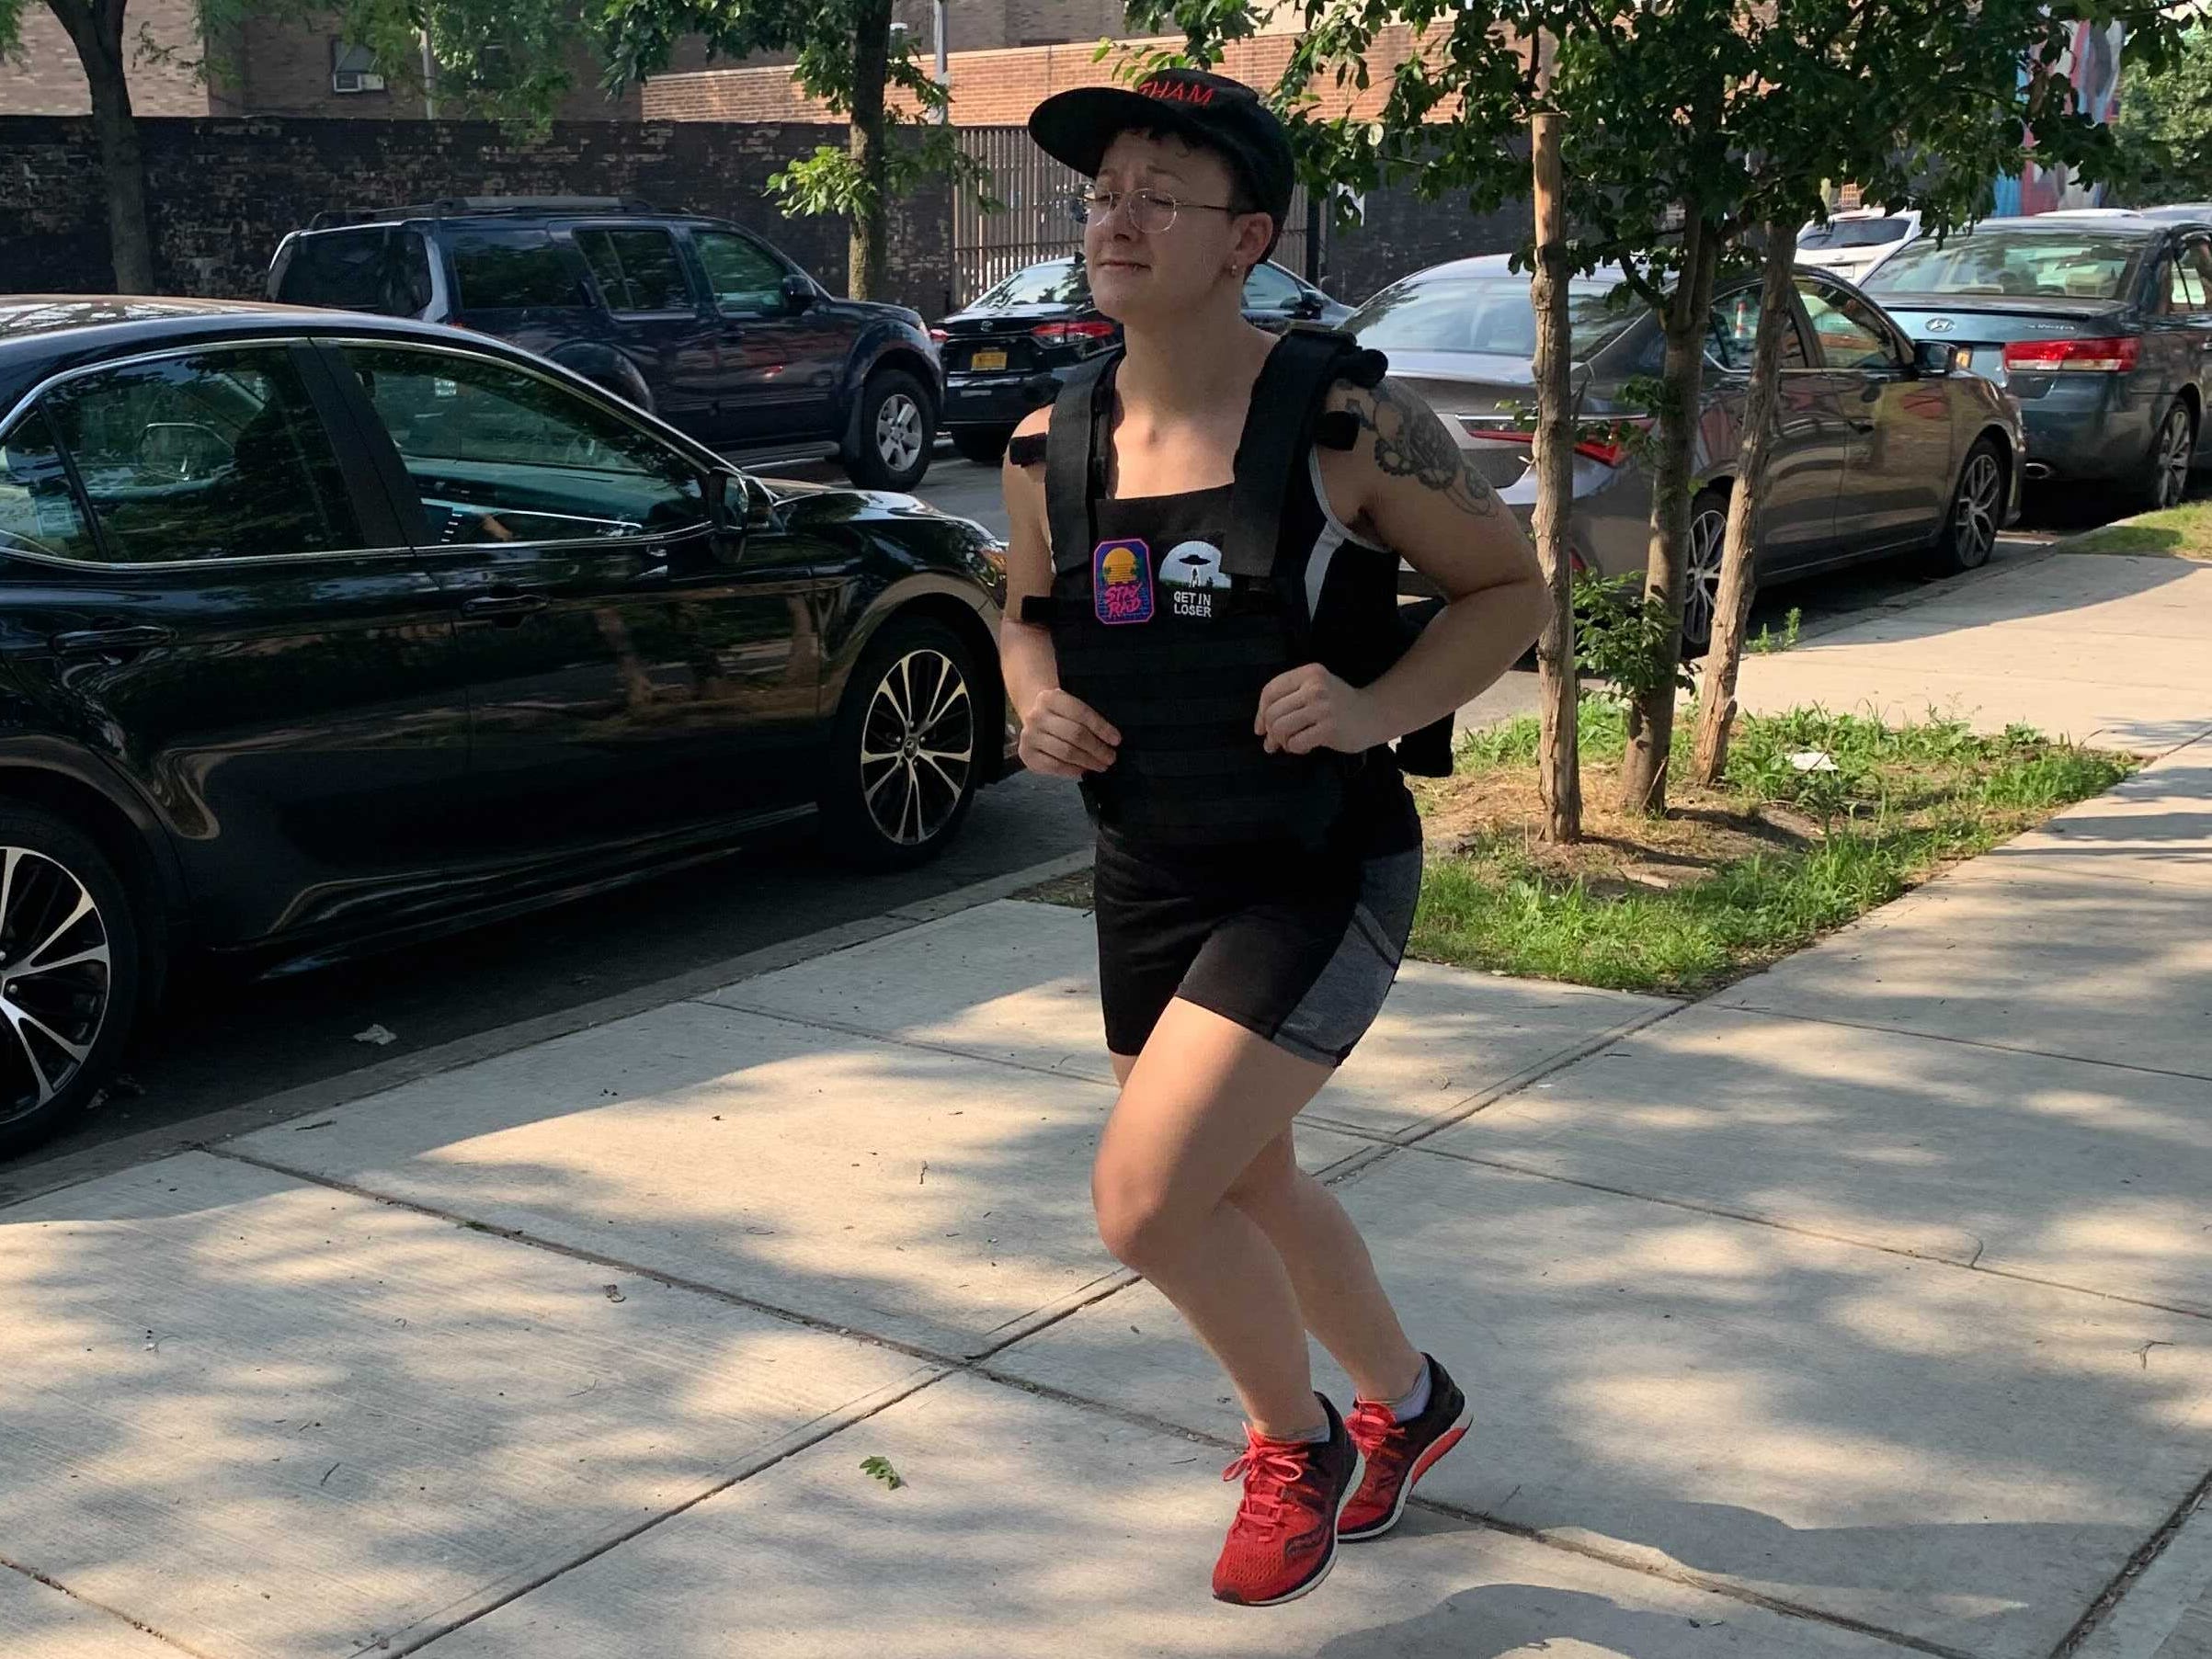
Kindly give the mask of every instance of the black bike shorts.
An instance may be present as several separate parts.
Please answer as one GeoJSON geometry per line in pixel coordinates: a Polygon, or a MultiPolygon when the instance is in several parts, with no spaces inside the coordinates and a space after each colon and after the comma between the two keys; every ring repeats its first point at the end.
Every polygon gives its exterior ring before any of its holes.
{"type": "Polygon", "coordinates": [[[1332,1066],[1345,1059],[1373,1023],[1396,976],[1410,929],[1420,885],[1421,854],[1416,820],[1410,837],[1393,830],[1356,847],[1319,854],[1279,849],[1145,849],[1100,834],[1095,869],[1095,907],[1103,1011],[1109,1049],[1125,1057],[1139,1054],[1169,1002],[1178,996],[1216,1013],[1299,1058],[1332,1066]]]}

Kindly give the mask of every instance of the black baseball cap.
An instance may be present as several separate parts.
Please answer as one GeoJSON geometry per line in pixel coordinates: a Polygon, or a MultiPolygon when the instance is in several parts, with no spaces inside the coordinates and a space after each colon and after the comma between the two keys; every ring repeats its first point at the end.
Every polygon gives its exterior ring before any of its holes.
{"type": "Polygon", "coordinates": [[[1270,254],[1284,230],[1294,180],[1294,165],[1285,128],[1252,88],[1232,79],[1195,69],[1170,68],[1154,72],[1131,86],[1077,87],[1047,98],[1034,109],[1027,124],[1032,137],[1047,153],[1088,177],[1096,177],[1106,150],[1117,134],[1133,129],[1170,131],[1226,157],[1250,198],[1254,210],[1268,213],[1274,223],[1270,254]]]}

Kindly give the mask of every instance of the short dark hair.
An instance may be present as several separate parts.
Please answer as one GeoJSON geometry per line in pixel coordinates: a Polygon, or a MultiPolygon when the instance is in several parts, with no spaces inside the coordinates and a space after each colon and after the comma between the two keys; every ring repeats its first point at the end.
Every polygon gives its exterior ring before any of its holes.
{"type": "Polygon", "coordinates": [[[1257,194],[1239,162],[1226,151],[1194,139],[1188,133],[1163,127],[1133,127],[1123,130],[1156,141],[1171,141],[1192,153],[1213,154],[1225,165],[1231,181],[1228,207],[1238,214],[1260,213],[1267,211],[1258,204],[1257,194]]]}

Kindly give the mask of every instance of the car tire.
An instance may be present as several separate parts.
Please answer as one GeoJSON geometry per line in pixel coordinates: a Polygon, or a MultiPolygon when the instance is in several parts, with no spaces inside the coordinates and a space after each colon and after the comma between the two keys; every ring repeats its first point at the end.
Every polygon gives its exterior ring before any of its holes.
{"type": "Polygon", "coordinates": [[[141,926],[131,891],[107,856],[89,837],[61,818],[31,806],[0,808],[0,1159],[19,1153],[50,1137],[95,1099],[126,1049],[149,987],[141,926]]]}
{"type": "Polygon", "coordinates": [[[827,782],[820,802],[826,839],[836,857],[861,869],[908,869],[932,858],[951,843],[974,803],[983,762],[978,671],[974,652],[950,627],[929,618],[893,618],[878,630],[848,680],[834,727],[827,782]]]}
{"type": "Polygon", "coordinates": [[[2186,496],[2191,461],[2195,447],[2195,422],[2186,403],[2178,398],[2169,405],[2154,436],[2145,472],[2132,493],[2138,510],[2154,510],[2177,505],[2186,496]]]}
{"type": "Polygon", "coordinates": [[[862,392],[854,435],[844,460],[849,478],[863,488],[907,491],[918,484],[928,470],[934,437],[933,403],[918,379],[902,369],[884,369],[870,377],[862,392]]]}
{"type": "Polygon", "coordinates": [[[977,465],[994,467],[1001,465],[1013,428],[1005,426],[961,426],[948,429],[954,450],[964,459],[977,465]]]}
{"type": "Polygon", "coordinates": [[[1984,436],[1971,446],[1964,460],[1938,536],[1924,562],[1927,574],[1941,577],[1959,574],[1985,564],[1991,556],[2004,514],[2006,493],[2005,462],[1995,440],[1984,436]]]}
{"type": "Polygon", "coordinates": [[[1685,562],[1684,602],[1682,621],[1682,652],[1685,656],[1703,653],[1710,644],[1726,535],[1728,498],[1726,490],[1709,489],[1694,498],[1691,508],[1685,562]]]}

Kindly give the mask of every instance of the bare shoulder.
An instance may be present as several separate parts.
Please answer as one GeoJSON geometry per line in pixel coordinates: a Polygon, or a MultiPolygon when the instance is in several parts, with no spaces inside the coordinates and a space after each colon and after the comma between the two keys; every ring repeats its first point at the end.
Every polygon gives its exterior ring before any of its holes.
{"type": "MultiPolygon", "coordinates": [[[[1387,375],[1373,388],[1340,382],[1330,390],[1327,407],[1351,415],[1360,430],[1353,449],[1340,453],[1345,497],[1356,496],[1367,510],[1377,494],[1416,489],[1436,493],[1469,515],[1487,517],[1499,509],[1493,489],[1472,468],[1463,449],[1444,421],[1418,392],[1387,375]]],[[[1325,461],[1325,475],[1337,482],[1325,461]]]]}
{"type": "Polygon", "coordinates": [[[1052,414],[1052,405],[1047,403],[1032,410],[1014,428],[1014,436],[1034,436],[1045,434],[1049,428],[1052,414]]]}

